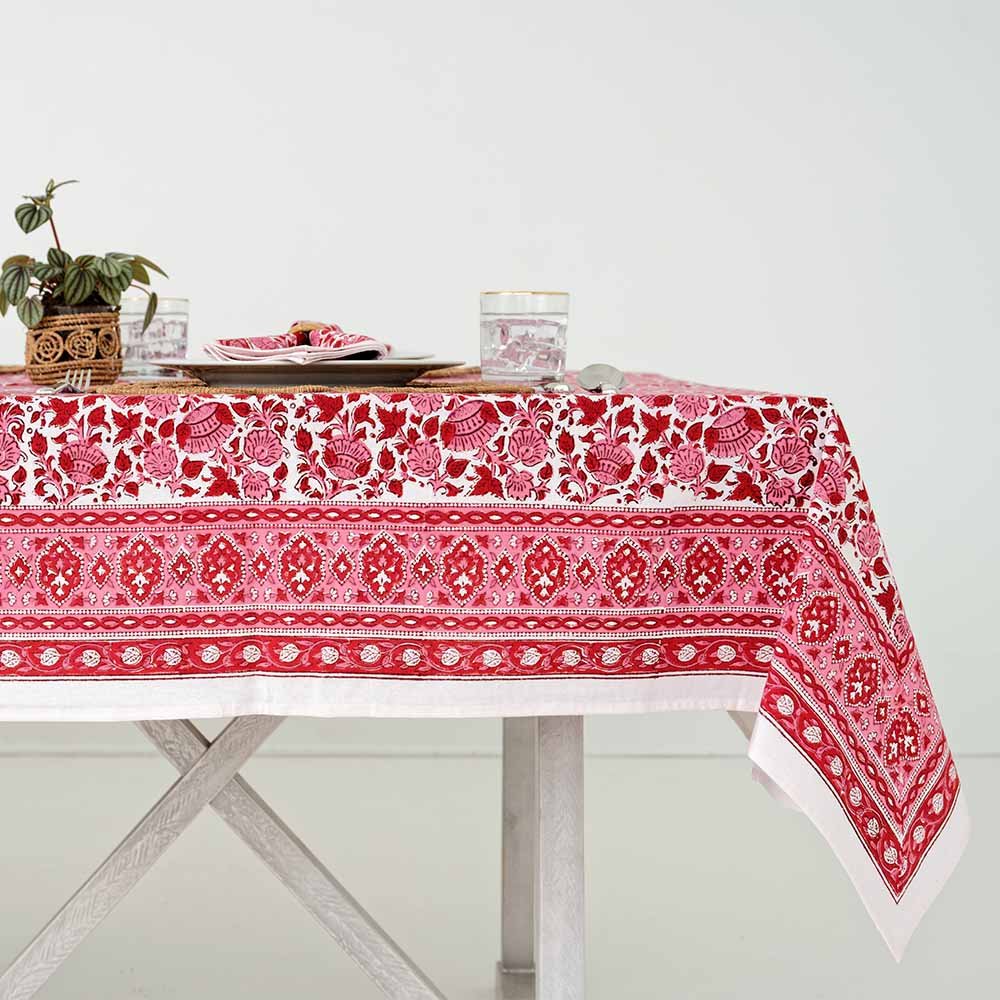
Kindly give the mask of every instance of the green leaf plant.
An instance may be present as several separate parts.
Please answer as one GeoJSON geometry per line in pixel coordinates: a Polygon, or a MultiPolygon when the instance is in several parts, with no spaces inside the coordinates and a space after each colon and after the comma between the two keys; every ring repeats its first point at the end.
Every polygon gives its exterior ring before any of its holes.
{"type": "Polygon", "coordinates": [[[44,259],[37,259],[27,254],[16,254],[4,260],[0,274],[0,316],[13,306],[21,320],[28,328],[34,328],[55,306],[118,307],[125,291],[133,287],[147,294],[148,300],[143,325],[145,331],[154,317],[158,303],[157,294],[147,287],[151,282],[150,271],[165,277],[166,273],[152,261],[139,254],[112,252],[102,256],[86,254],[75,257],[63,249],[54,222],[52,203],[55,190],[76,181],[71,180],[58,183],[50,179],[42,196],[24,196],[25,201],[15,209],[15,220],[24,233],[30,233],[48,224],[55,246],[48,249],[44,259]]]}

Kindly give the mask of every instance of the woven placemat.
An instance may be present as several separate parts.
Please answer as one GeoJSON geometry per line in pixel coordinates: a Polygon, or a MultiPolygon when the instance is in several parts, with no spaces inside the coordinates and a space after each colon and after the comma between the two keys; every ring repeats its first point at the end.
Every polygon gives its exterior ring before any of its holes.
{"type": "MultiPolygon", "coordinates": [[[[121,380],[108,384],[93,384],[90,391],[108,395],[136,396],[168,394],[177,395],[286,395],[321,392],[334,393],[360,392],[404,394],[411,393],[458,392],[471,394],[484,393],[532,393],[536,387],[522,383],[485,381],[481,377],[481,369],[470,365],[434,370],[404,385],[335,385],[304,384],[281,386],[211,386],[196,378],[189,377],[166,380],[121,380]]],[[[25,370],[23,366],[0,366],[0,376],[24,374],[25,370]]]]}

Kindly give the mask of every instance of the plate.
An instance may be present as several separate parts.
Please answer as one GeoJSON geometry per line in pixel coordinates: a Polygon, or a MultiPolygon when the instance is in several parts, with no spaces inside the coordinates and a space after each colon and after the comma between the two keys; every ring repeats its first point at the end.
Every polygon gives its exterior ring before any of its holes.
{"type": "Polygon", "coordinates": [[[173,370],[180,369],[195,376],[211,386],[273,386],[318,385],[341,386],[404,385],[429,371],[461,365],[463,362],[430,358],[412,359],[390,357],[379,360],[348,360],[317,362],[304,365],[293,362],[259,362],[199,360],[177,358],[149,362],[159,368],[173,370]]]}

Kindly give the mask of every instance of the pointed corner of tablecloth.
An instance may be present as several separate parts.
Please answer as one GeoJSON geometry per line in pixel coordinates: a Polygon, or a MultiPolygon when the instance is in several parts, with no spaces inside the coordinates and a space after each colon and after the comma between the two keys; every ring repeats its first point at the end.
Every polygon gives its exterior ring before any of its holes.
{"type": "Polygon", "coordinates": [[[894,925],[880,925],[866,899],[866,904],[896,962],[901,962],[907,947],[919,924],[955,870],[967,847],[971,830],[971,820],[964,793],[959,790],[949,817],[935,841],[929,849],[919,870],[898,905],[899,917],[894,925]]]}
{"type": "Polygon", "coordinates": [[[918,871],[898,901],[888,890],[830,788],[812,766],[770,721],[762,716],[755,727],[748,751],[749,759],[767,780],[762,783],[779,802],[793,805],[806,815],[831,847],[850,879],[894,959],[900,963],[917,927],[954,871],[964,852],[970,836],[971,820],[964,794],[960,789],[947,820],[925,854],[918,871]]]}

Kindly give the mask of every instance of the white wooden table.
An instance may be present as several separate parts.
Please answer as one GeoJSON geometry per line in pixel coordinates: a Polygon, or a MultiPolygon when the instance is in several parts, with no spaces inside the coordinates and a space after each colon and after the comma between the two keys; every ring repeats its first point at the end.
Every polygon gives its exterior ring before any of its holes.
{"type": "MultiPolygon", "coordinates": [[[[400,1000],[443,999],[443,994],[237,772],[283,721],[279,716],[236,717],[211,743],[190,721],[148,721],[137,725],[180,773],[179,778],[0,976],[0,1000],[22,1000],[42,993],[45,982],[85,937],[111,912],[202,810],[209,804],[361,967],[386,996],[400,1000]]],[[[583,719],[573,716],[504,719],[503,733],[503,825],[501,958],[497,966],[497,995],[500,1000],[579,1000],[584,997],[583,719]]]]}

